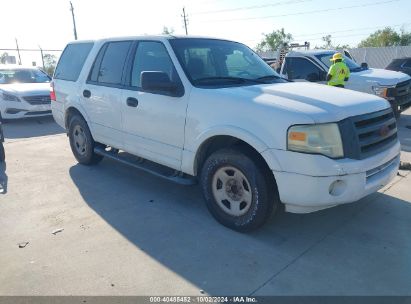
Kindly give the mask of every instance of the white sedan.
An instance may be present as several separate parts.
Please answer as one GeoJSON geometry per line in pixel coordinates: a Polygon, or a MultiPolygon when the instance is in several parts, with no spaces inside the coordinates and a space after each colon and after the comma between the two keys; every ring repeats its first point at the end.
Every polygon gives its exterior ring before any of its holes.
{"type": "Polygon", "coordinates": [[[50,84],[51,78],[43,71],[35,67],[27,67],[12,65],[0,65],[0,110],[1,116],[5,119],[14,119],[28,117],[51,115],[50,96],[50,84]]]}

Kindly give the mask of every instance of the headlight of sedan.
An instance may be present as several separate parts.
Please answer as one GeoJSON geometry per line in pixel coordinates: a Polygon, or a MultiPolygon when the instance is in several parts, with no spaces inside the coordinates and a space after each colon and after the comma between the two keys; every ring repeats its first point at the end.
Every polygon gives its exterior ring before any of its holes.
{"type": "Polygon", "coordinates": [[[326,124],[302,125],[296,125],[289,128],[288,133],[287,149],[292,151],[315,154],[321,154],[333,158],[340,158],[344,156],[342,141],[338,125],[335,123],[328,123],[326,124]]]}
{"type": "Polygon", "coordinates": [[[16,96],[8,93],[4,93],[4,91],[2,95],[3,100],[9,101],[13,101],[20,102],[20,99],[16,96]]]}
{"type": "Polygon", "coordinates": [[[383,98],[387,98],[389,94],[388,95],[389,89],[395,88],[392,86],[373,86],[372,89],[375,95],[376,95],[383,98]]]}

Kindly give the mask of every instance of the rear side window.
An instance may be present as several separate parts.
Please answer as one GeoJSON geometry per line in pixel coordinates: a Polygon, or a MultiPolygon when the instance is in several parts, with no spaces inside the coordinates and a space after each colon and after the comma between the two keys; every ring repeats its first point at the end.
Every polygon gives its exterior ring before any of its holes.
{"type": "Polygon", "coordinates": [[[93,43],[77,43],[75,44],[69,44],[65,49],[61,57],[57,66],[54,74],[54,78],[57,79],[72,81],[77,81],[85,61],[93,46],[93,43]]]}
{"type": "Polygon", "coordinates": [[[100,51],[97,57],[89,77],[90,82],[112,85],[120,85],[122,81],[122,77],[123,73],[124,65],[126,61],[128,53],[132,43],[131,41],[122,41],[118,42],[111,42],[105,45],[100,51]]]}

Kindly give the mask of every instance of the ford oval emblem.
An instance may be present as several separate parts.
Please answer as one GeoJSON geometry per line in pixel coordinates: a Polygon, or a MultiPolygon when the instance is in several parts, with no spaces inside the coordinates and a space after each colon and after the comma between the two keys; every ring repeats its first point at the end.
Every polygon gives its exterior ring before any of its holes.
{"type": "Polygon", "coordinates": [[[379,131],[381,137],[386,137],[390,131],[390,129],[388,125],[384,125],[386,126],[381,127],[379,131]]]}

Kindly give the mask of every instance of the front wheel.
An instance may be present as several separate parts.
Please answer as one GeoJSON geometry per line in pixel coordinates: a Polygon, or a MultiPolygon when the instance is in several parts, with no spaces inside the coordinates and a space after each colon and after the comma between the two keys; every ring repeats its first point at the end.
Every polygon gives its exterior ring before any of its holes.
{"type": "Polygon", "coordinates": [[[5,152],[3,144],[3,141],[2,143],[0,138],[0,162],[4,162],[5,160],[5,152]]]}
{"type": "Polygon", "coordinates": [[[201,175],[201,183],[203,192],[207,206],[211,214],[223,225],[237,231],[244,232],[250,231],[258,228],[264,224],[272,213],[279,203],[276,187],[272,183],[259,164],[255,162],[248,156],[240,152],[233,150],[224,149],[216,152],[209,156],[203,167],[201,175]]]}
{"type": "Polygon", "coordinates": [[[79,163],[86,165],[91,165],[95,164],[99,162],[103,159],[103,156],[94,153],[94,148],[97,144],[93,139],[87,124],[85,120],[79,115],[76,115],[71,118],[69,126],[69,137],[71,149],[75,157],[79,163]]]}

